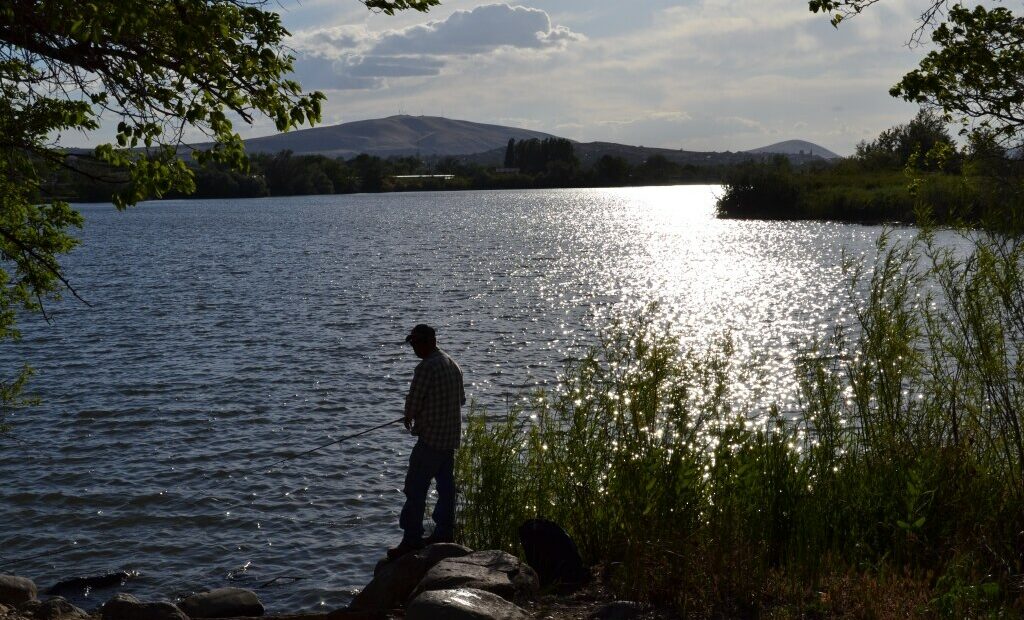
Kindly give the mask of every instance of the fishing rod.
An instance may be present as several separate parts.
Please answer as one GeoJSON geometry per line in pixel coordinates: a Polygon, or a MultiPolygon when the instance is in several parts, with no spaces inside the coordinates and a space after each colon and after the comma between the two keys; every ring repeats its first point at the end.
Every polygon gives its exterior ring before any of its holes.
{"type": "MultiPolygon", "coordinates": [[[[340,438],[313,448],[284,458],[274,462],[262,473],[269,473],[280,465],[296,458],[310,454],[325,448],[404,421],[404,416],[388,422],[340,438]]],[[[5,567],[47,555],[62,553],[71,549],[86,547],[89,543],[83,544],[73,543],[49,551],[33,555],[15,558],[0,557],[0,567],[5,567]]],[[[232,505],[223,510],[230,510],[248,503],[247,501],[232,505]]]]}
{"type": "Polygon", "coordinates": [[[361,431],[357,433],[351,434],[330,442],[321,445],[306,451],[292,455],[271,464],[265,473],[268,473],[273,470],[279,465],[286,462],[304,455],[310,454],[326,447],[351,439],[355,438],[376,430],[404,421],[404,416],[389,422],[361,431]]]}
{"type": "MultiPolygon", "coordinates": [[[[360,431],[320,445],[308,450],[295,454],[289,456],[274,462],[266,469],[261,472],[264,474],[268,474],[283,464],[299,457],[310,454],[327,447],[343,442],[398,423],[404,421],[404,415],[403,417],[360,431]]],[[[249,504],[251,500],[247,499],[240,502],[235,503],[220,509],[227,512],[249,504]]],[[[216,502],[220,502],[216,498],[212,498],[216,502]]]]}

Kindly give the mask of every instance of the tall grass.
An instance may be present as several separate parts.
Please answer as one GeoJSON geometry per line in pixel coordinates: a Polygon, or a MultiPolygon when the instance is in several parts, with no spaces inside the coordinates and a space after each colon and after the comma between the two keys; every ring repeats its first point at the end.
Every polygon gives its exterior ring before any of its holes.
{"type": "Polygon", "coordinates": [[[896,245],[883,236],[872,262],[847,262],[852,302],[858,304],[857,325],[847,333],[837,328],[799,363],[800,397],[797,413],[739,411],[730,397],[730,342],[725,338],[701,352],[687,351],[658,324],[653,311],[609,325],[598,348],[569,366],[558,389],[535,395],[530,404],[491,420],[482,412],[472,412],[458,466],[464,497],[459,511],[460,537],[470,546],[517,550],[516,528],[525,519],[541,515],[565,526],[587,561],[603,566],[607,579],[625,596],[674,606],[682,613],[698,616],[763,615],[788,618],[808,613],[865,617],[899,615],[960,617],[1024,612],[1021,578],[1024,573],[1024,394],[1020,379],[1024,359],[1024,245],[1012,239],[975,235],[968,251],[941,248],[926,234],[912,244],[896,245]]]}

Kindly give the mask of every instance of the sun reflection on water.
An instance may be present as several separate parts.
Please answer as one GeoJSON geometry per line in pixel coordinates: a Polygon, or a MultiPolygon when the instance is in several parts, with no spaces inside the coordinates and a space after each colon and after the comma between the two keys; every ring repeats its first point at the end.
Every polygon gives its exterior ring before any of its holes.
{"type": "Polygon", "coordinates": [[[878,233],[872,229],[841,225],[719,220],[714,218],[714,200],[720,188],[711,186],[579,190],[575,200],[582,207],[575,219],[557,218],[562,226],[568,222],[574,235],[559,244],[575,263],[588,295],[573,301],[592,306],[596,323],[637,312],[655,302],[666,325],[687,347],[702,348],[727,335],[737,367],[733,389],[735,398],[753,408],[765,409],[771,400],[784,408],[793,402],[795,386],[795,357],[817,340],[826,338],[831,328],[846,321],[849,302],[840,266],[844,246],[862,247],[878,233]]]}

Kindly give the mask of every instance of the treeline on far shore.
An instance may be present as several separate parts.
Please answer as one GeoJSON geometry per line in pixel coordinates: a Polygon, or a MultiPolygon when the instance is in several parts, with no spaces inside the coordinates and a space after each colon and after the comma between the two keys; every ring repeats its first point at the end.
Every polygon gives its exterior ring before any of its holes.
{"type": "Polygon", "coordinates": [[[853,156],[834,162],[794,167],[784,158],[741,164],[728,171],[723,181],[724,191],[718,203],[718,216],[731,218],[794,220],[831,220],[867,223],[890,223],[956,225],[992,222],[999,227],[1019,227],[1020,222],[1008,222],[1021,210],[1008,208],[1020,202],[1020,182],[1024,177],[1024,161],[1003,147],[994,136],[976,132],[961,146],[952,138],[941,116],[922,109],[910,122],[885,130],[873,141],[859,143],[853,156]]]}
{"type": "MultiPolygon", "coordinates": [[[[509,140],[502,165],[481,163],[472,157],[375,156],[363,154],[348,159],[285,152],[250,154],[248,170],[241,173],[224,164],[189,164],[196,184],[192,194],[166,194],[164,198],[235,198],[404,191],[594,187],[721,183],[725,187],[717,206],[719,217],[788,220],[832,220],[873,224],[882,223],[973,225],[996,219],[995,226],[1024,229],[1024,222],[1006,222],[1024,209],[1010,208],[1024,197],[1024,162],[990,135],[974,131],[963,145],[951,136],[942,117],[923,109],[913,120],[882,132],[875,140],[858,144],[854,155],[836,160],[792,159],[784,155],[754,156],[738,163],[693,164],[676,162],[656,153],[637,163],[608,153],[586,164],[579,161],[572,142],[561,138],[509,140]]],[[[77,153],[73,166],[54,167],[42,189],[45,197],[77,202],[105,202],[128,186],[124,174],[77,153]]]]}
{"type": "MultiPolygon", "coordinates": [[[[272,154],[252,154],[249,158],[249,170],[243,174],[221,164],[191,165],[195,179],[195,191],[188,196],[169,194],[164,198],[233,198],[402,191],[622,186],[721,182],[727,171],[726,166],[681,164],[656,153],[636,165],[619,156],[605,155],[588,166],[581,165],[569,140],[551,138],[543,140],[510,141],[504,166],[485,165],[457,157],[432,157],[405,156],[385,158],[364,154],[345,159],[318,155],[296,154],[287,150],[272,154]]],[[[71,201],[96,202],[109,201],[113,193],[125,188],[125,181],[84,155],[77,155],[76,169],[84,169],[91,174],[78,174],[66,168],[53,169],[50,182],[43,187],[47,196],[71,201]]]]}

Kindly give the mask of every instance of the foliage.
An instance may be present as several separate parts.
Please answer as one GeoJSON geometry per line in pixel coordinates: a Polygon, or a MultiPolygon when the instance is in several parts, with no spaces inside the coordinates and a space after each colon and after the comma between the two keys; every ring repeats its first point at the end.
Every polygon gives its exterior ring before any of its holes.
{"type": "MultiPolygon", "coordinates": [[[[183,157],[188,150],[197,163],[219,163],[230,169],[245,170],[247,160],[231,119],[253,122],[258,115],[268,116],[280,131],[319,120],[322,93],[303,94],[299,84],[288,78],[294,60],[284,42],[288,34],[277,15],[261,0],[156,0],[148,3],[122,0],[14,0],[0,5],[0,260],[0,339],[17,337],[15,318],[18,310],[39,311],[45,298],[58,296],[65,282],[57,259],[76,245],[70,230],[81,225],[81,218],[62,200],[43,201],[39,190],[62,171],[113,184],[113,202],[121,208],[148,197],[195,190],[193,173],[183,157]],[[62,133],[98,130],[102,122],[116,127],[115,144],[102,144],[89,153],[68,154],[56,145],[62,133]],[[212,147],[197,150],[184,144],[185,136],[204,135],[212,140],[212,147]]],[[[370,9],[388,13],[408,8],[425,11],[438,0],[365,0],[370,9]]],[[[13,404],[22,375],[0,386],[0,404],[13,404]]]]}
{"type": "Polygon", "coordinates": [[[1023,603],[1020,579],[1024,566],[1018,540],[1024,524],[1023,444],[1024,387],[1019,379],[1024,350],[1024,245],[991,235],[968,235],[958,252],[937,247],[927,232],[912,244],[891,244],[884,235],[873,257],[845,263],[857,322],[852,329],[841,326],[803,356],[795,370],[801,385],[799,407],[783,416],[774,408],[758,413],[737,410],[730,396],[732,373],[728,339],[699,352],[685,351],[650,314],[611,325],[592,354],[571,363],[557,389],[536,394],[530,403],[495,419],[473,411],[458,465],[464,491],[459,535],[466,544],[517,550],[516,528],[523,519],[541,515],[566,526],[588,561],[606,566],[608,579],[622,596],[675,606],[686,617],[755,617],[789,609],[819,617],[880,605],[869,598],[903,580],[885,605],[903,605],[890,616],[978,617],[1023,603]],[[866,599],[851,602],[834,584],[854,581],[866,599]]]}
{"type": "Polygon", "coordinates": [[[947,131],[944,119],[923,109],[912,121],[883,131],[876,140],[859,144],[854,156],[826,166],[791,167],[785,160],[740,165],[728,172],[724,180],[724,192],[717,202],[720,217],[779,219],[825,219],[866,223],[896,222],[979,226],[994,230],[1024,231],[1020,180],[1024,174],[1024,162],[1011,158],[992,133],[973,132],[964,148],[958,148],[947,131]]]}
{"type": "MultiPolygon", "coordinates": [[[[809,9],[814,13],[822,12],[830,14],[830,20],[833,26],[838,26],[842,21],[859,14],[869,7],[875,4],[881,0],[809,0],[809,9]]],[[[934,24],[941,16],[948,3],[946,0],[929,0],[920,16],[920,23],[919,30],[915,32],[915,36],[919,34],[920,30],[934,24]]]]}
{"type": "Polygon", "coordinates": [[[751,162],[737,166],[727,176],[724,183],[725,189],[717,204],[718,215],[722,217],[743,218],[787,219],[805,219],[801,210],[802,198],[802,191],[795,181],[794,173],[785,157],[779,157],[767,163],[751,162]]]}
{"type": "Polygon", "coordinates": [[[509,167],[519,168],[524,172],[530,174],[546,173],[552,175],[565,177],[571,175],[580,165],[574,153],[572,142],[563,138],[546,138],[542,140],[533,138],[525,140],[515,141],[510,139],[506,152],[506,162],[510,162],[509,167]]]}
{"type": "Polygon", "coordinates": [[[516,153],[515,148],[515,142],[514,138],[510,138],[507,145],[503,162],[504,167],[509,168],[514,167],[515,163],[515,157],[516,153]]]}
{"type": "Polygon", "coordinates": [[[0,436],[10,431],[10,426],[7,422],[9,414],[21,407],[35,403],[36,399],[23,397],[22,392],[27,382],[33,373],[32,368],[26,365],[19,370],[11,380],[0,381],[0,436]]]}
{"type": "Polygon", "coordinates": [[[618,185],[626,183],[629,179],[631,175],[631,168],[628,162],[624,158],[605,154],[596,163],[594,167],[594,175],[600,185],[618,185]]]}
{"type": "MultiPolygon", "coordinates": [[[[589,169],[554,167],[537,174],[499,172],[488,166],[466,162],[454,157],[424,158],[413,156],[384,158],[363,154],[348,159],[332,158],[322,155],[296,155],[288,150],[273,154],[251,154],[247,171],[235,170],[225,164],[210,162],[200,166],[193,162],[188,165],[195,180],[195,189],[190,195],[170,190],[165,197],[232,198],[369,192],[615,186],[720,182],[729,168],[721,166],[680,165],[655,154],[634,168],[623,158],[609,155],[603,156],[589,169]],[[452,175],[452,178],[397,178],[403,175],[452,175]]],[[[107,164],[90,162],[91,178],[83,177],[63,168],[50,169],[41,190],[46,197],[85,202],[109,202],[120,185],[95,178],[113,178],[117,171],[107,164]]]]}
{"type": "Polygon", "coordinates": [[[927,222],[946,225],[981,224],[988,220],[995,222],[1010,188],[983,177],[937,173],[910,178],[905,170],[869,167],[856,160],[848,160],[822,169],[789,169],[767,164],[753,163],[736,169],[725,178],[723,192],[717,203],[717,215],[724,218],[791,220],[830,220],[871,224],[886,223],[913,224],[927,222]]]}
{"type": "Polygon", "coordinates": [[[1021,51],[1024,40],[1024,20],[1003,7],[988,9],[979,5],[972,10],[958,4],[950,8],[947,21],[938,26],[932,34],[932,40],[938,47],[922,60],[919,68],[909,73],[892,89],[891,93],[911,101],[935,105],[946,111],[968,119],[978,119],[981,127],[1007,139],[1019,138],[1024,122],[1024,57],[1021,51]]]}
{"type": "Polygon", "coordinates": [[[946,158],[939,162],[937,155],[942,149],[955,151],[957,147],[947,130],[945,119],[931,111],[922,109],[910,122],[898,125],[884,131],[874,141],[857,144],[856,156],[866,167],[882,169],[900,169],[912,164],[916,169],[953,173],[958,172],[958,158],[946,158]]]}
{"type": "MultiPolygon", "coordinates": [[[[930,29],[931,38],[937,49],[929,52],[916,69],[907,74],[890,91],[891,95],[941,109],[946,115],[964,120],[966,133],[973,131],[992,132],[1005,141],[1014,144],[1019,142],[1024,125],[1024,56],[1020,52],[1024,38],[1024,20],[1004,7],[987,8],[979,5],[971,9],[960,3],[951,4],[943,0],[928,0],[921,15],[918,27],[911,38],[918,42],[930,29]],[[977,122],[972,128],[966,126],[969,122],[977,122]]],[[[809,7],[813,12],[829,12],[833,25],[858,14],[880,0],[810,0],[809,7]]]]}
{"type": "Polygon", "coordinates": [[[397,11],[407,10],[411,9],[423,12],[427,11],[432,7],[440,4],[440,0],[361,0],[364,5],[369,9],[373,11],[381,12],[388,15],[392,15],[397,11]]]}

